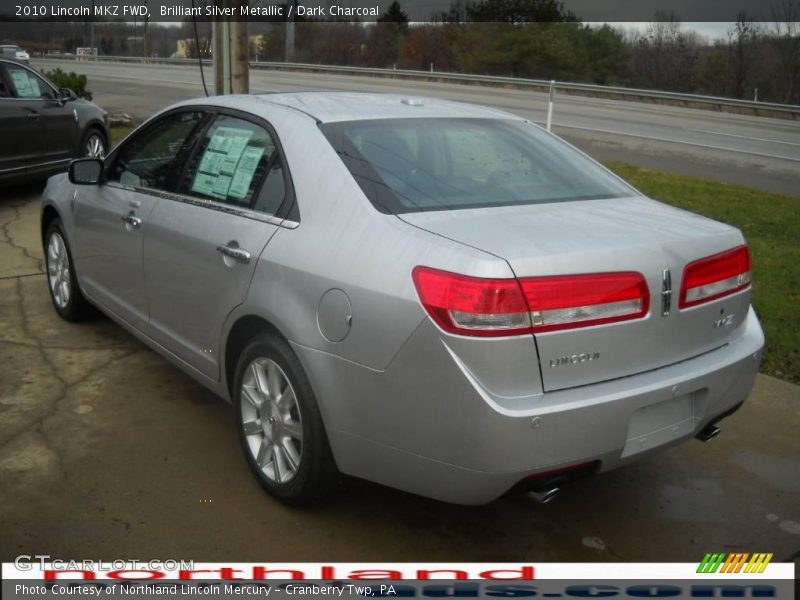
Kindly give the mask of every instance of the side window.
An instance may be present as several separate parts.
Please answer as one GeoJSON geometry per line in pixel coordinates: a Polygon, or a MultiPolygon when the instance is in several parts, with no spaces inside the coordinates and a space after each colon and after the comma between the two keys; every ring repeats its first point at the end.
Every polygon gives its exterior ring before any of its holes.
{"type": "Polygon", "coordinates": [[[251,208],[273,214],[283,202],[285,191],[284,175],[274,139],[264,128],[248,121],[225,115],[220,115],[199,141],[197,149],[186,168],[178,190],[184,194],[237,206],[251,208]]]}
{"type": "Polygon", "coordinates": [[[9,78],[15,90],[17,98],[32,99],[55,99],[55,93],[51,87],[43,80],[27,69],[17,66],[8,64],[6,67],[9,78]]]}
{"type": "Polygon", "coordinates": [[[185,156],[191,146],[193,132],[203,119],[203,113],[195,111],[188,111],[171,114],[150,125],[126,143],[115,159],[108,176],[108,181],[115,181],[123,184],[160,190],[170,190],[173,186],[169,179],[175,167],[185,156]]]}

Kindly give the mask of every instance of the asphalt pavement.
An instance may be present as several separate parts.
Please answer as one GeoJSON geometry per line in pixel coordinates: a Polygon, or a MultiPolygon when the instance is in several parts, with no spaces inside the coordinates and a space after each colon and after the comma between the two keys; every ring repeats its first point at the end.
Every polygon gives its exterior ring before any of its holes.
{"type": "MultiPolygon", "coordinates": [[[[559,94],[556,98],[554,114],[554,131],[599,160],[620,160],[641,166],[797,195],[800,191],[800,121],[742,115],[715,111],[559,94]]],[[[546,120],[547,95],[542,93],[504,88],[332,74],[252,69],[250,73],[252,93],[306,90],[363,91],[429,96],[488,105],[515,113],[540,123],[546,120]]],[[[71,60],[35,60],[34,65],[41,69],[59,68],[86,74],[95,100],[109,111],[125,111],[140,120],[177,101],[205,95],[198,65],[168,65],[91,62],[71,60]]],[[[205,68],[207,83],[211,82],[211,69],[205,68]]]]}
{"type": "Polygon", "coordinates": [[[236,439],[232,409],[110,321],[101,317],[82,325],[61,321],[51,306],[44,274],[38,221],[41,186],[5,191],[0,198],[0,561],[11,561],[16,555],[47,553],[59,559],[145,559],[190,558],[201,561],[636,561],[700,561],[706,552],[762,551],[775,553],[775,560],[796,560],[800,553],[800,387],[761,375],[751,397],[737,414],[722,423],[723,433],[709,444],[692,441],[624,469],[569,485],[552,504],[542,506],[516,494],[482,507],[452,506],[353,479],[346,480],[328,505],[316,509],[292,510],[266,496],[248,470],[236,439]]]}

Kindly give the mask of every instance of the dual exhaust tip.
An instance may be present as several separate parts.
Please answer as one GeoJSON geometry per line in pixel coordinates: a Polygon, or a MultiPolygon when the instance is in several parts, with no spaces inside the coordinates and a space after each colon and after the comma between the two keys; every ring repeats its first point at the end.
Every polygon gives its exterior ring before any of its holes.
{"type": "MultiPolygon", "coordinates": [[[[526,492],[528,497],[540,504],[547,504],[551,502],[559,495],[561,488],[557,486],[550,486],[526,492]]],[[[713,422],[704,427],[701,431],[696,434],[696,439],[706,443],[718,436],[721,432],[721,428],[713,422]]]]}
{"type": "Polygon", "coordinates": [[[554,500],[560,492],[560,487],[551,487],[546,489],[534,491],[529,491],[527,494],[529,498],[541,504],[547,504],[554,500]]]}
{"type": "Polygon", "coordinates": [[[709,442],[720,434],[721,428],[717,425],[712,423],[705,426],[695,437],[699,440],[705,443],[709,442]]]}

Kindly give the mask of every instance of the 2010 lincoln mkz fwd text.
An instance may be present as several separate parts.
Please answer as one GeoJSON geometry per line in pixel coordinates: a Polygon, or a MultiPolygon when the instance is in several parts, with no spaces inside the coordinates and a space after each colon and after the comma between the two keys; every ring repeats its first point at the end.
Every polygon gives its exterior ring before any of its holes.
{"type": "Polygon", "coordinates": [[[78,320],[96,306],[180,368],[235,406],[242,447],[252,470],[271,495],[298,505],[325,497],[340,472],[454,503],[486,503],[517,487],[550,497],[566,480],[611,469],[689,438],[711,439],[719,430],[716,423],[742,405],[754,383],[765,338],[751,304],[750,257],[738,229],[650,200],[564,141],[522,118],[488,108],[440,100],[384,95],[312,92],[212,98],[176,104],[140,126],[105,159],[73,160],[68,176],[51,177],[43,196],[42,233],[53,305],[63,319],[78,320]]]}

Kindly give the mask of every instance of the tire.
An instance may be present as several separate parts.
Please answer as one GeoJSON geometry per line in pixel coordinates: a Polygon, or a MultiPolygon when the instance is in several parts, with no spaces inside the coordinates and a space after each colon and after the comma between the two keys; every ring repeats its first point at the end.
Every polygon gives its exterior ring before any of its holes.
{"type": "Polygon", "coordinates": [[[238,360],[234,382],[233,400],[236,408],[236,422],[241,445],[249,466],[267,492],[286,504],[302,506],[318,503],[330,494],[338,478],[338,472],[332,455],[319,409],[308,379],[298,359],[286,341],[270,334],[263,334],[255,337],[244,350],[238,360]]]}
{"type": "Polygon", "coordinates": [[[80,157],[87,158],[105,158],[108,151],[108,141],[106,135],[98,128],[94,127],[90,127],[85,132],[81,142],[80,151],[80,157]]]}
{"type": "Polygon", "coordinates": [[[79,287],[74,267],[74,263],[61,220],[57,218],[50,223],[45,234],[45,240],[44,247],[48,287],[53,305],[60,317],[68,321],[75,322],[84,320],[94,313],[94,309],[84,297],[79,287]]]}

